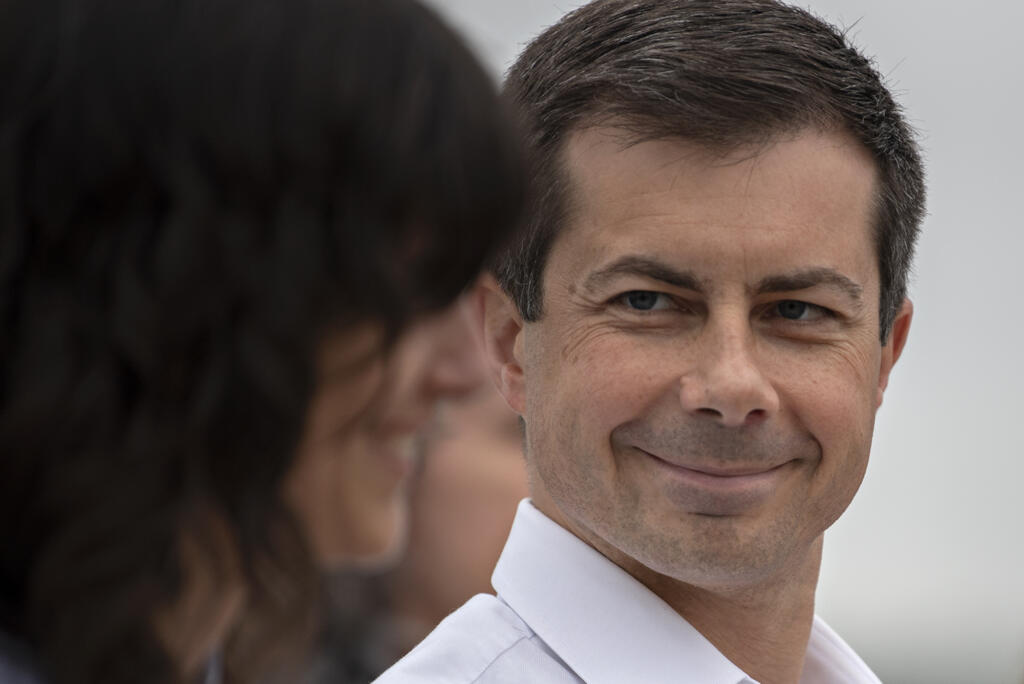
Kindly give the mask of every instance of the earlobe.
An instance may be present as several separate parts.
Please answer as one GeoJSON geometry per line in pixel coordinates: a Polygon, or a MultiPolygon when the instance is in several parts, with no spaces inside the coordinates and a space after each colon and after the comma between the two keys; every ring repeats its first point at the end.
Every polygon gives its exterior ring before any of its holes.
{"type": "Polygon", "coordinates": [[[476,307],[480,310],[485,354],[491,378],[512,409],[521,415],[525,413],[525,391],[522,366],[523,344],[523,320],[515,304],[491,275],[482,278],[477,290],[478,303],[476,307]]]}
{"type": "Polygon", "coordinates": [[[891,370],[901,355],[907,340],[913,315],[913,305],[910,299],[904,299],[903,303],[894,320],[886,344],[882,347],[882,351],[877,400],[877,406],[881,405],[884,392],[887,387],[891,370]]]}

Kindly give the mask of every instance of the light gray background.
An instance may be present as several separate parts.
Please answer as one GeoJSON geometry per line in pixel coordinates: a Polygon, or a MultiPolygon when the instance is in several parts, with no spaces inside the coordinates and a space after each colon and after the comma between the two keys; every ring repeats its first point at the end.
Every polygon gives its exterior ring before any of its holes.
{"type": "MultiPolygon", "coordinates": [[[[1024,189],[1024,114],[1024,60],[1019,32],[1024,23],[1024,4],[1007,1],[937,2],[918,0],[817,0],[798,3],[846,29],[866,54],[873,55],[922,137],[929,173],[929,207],[910,291],[917,307],[908,346],[894,374],[878,419],[871,464],[857,500],[828,534],[817,609],[863,656],[889,684],[1024,684],[1024,424],[1022,337],[1021,256],[1024,246],[1019,208],[1024,189]]],[[[561,0],[431,0],[468,38],[498,78],[528,40],[580,2],[561,0]]]]}

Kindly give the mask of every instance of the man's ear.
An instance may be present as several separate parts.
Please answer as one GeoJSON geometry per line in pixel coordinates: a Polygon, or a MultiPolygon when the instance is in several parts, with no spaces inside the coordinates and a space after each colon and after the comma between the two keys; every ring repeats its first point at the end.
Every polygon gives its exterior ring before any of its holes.
{"type": "Polygon", "coordinates": [[[905,298],[894,320],[887,340],[882,349],[881,364],[876,407],[881,406],[884,392],[887,387],[891,370],[901,354],[906,343],[913,315],[913,305],[910,299],[905,298]]]}
{"type": "Polygon", "coordinates": [[[523,321],[515,304],[491,275],[485,275],[481,279],[475,293],[477,308],[482,329],[485,357],[493,381],[511,408],[520,415],[525,414],[525,386],[522,366],[523,332],[523,321]]]}

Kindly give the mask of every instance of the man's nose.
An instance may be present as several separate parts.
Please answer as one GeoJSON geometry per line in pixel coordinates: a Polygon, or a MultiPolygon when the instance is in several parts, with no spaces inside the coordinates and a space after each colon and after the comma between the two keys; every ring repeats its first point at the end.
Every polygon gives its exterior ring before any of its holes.
{"type": "Polygon", "coordinates": [[[704,330],[696,343],[697,349],[690,368],[680,377],[680,401],[684,410],[698,417],[713,420],[725,427],[739,427],[760,422],[777,412],[779,407],[779,397],[773,385],[763,373],[757,357],[753,335],[746,320],[741,323],[722,323],[704,330]]]}

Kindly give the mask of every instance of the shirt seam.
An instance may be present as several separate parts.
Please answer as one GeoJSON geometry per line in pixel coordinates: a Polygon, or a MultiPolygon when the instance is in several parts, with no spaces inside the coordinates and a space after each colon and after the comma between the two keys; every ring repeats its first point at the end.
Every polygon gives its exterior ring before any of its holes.
{"type": "Polygon", "coordinates": [[[487,673],[501,658],[524,640],[531,639],[530,635],[525,634],[520,636],[514,642],[505,648],[492,659],[486,666],[469,684],[478,684],[487,673]]]}

